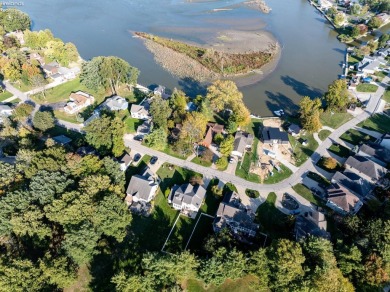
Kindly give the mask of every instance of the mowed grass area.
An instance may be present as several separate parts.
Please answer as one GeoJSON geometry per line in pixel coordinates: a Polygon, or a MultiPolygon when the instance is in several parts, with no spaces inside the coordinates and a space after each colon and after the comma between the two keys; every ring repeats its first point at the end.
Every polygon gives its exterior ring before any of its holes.
{"type": "Polygon", "coordinates": [[[320,115],[320,120],[322,124],[322,125],[330,127],[334,129],[336,129],[347,122],[353,118],[352,114],[346,113],[332,113],[328,111],[324,112],[320,115]]]}
{"type": "Polygon", "coordinates": [[[127,116],[124,120],[125,128],[125,132],[131,134],[136,133],[138,126],[142,125],[142,124],[144,121],[143,120],[135,119],[130,116],[127,116]]]}
{"type": "Polygon", "coordinates": [[[295,165],[298,166],[302,165],[314,152],[317,149],[318,145],[317,141],[314,138],[313,134],[306,133],[297,138],[297,139],[289,135],[290,144],[293,146],[294,151],[295,165]],[[308,144],[309,145],[305,146],[302,144],[304,140],[307,140],[308,144]]]}
{"type": "Polygon", "coordinates": [[[328,130],[324,129],[326,130],[321,130],[318,134],[318,136],[321,141],[324,141],[332,132],[328,130]]]}
{"type": "Polygon", "coordinates": [[[378,90],[378,86],[374,84],[366,83],[361,83],[356,86],[356,91],[361,92],[374,93],[378,90]]]}
{"type": "Polygon", "coordinates": [[[104,90],[94,91],[89,89],[82,84],[81,83],[79,78],[75,79],[67,82],[50,89],[46,90],[45,97],[40,93],[31,96],[31,99],[37,103],[41,104],[52,103],[67,101],[69,98],[69,96],[72,92],[83,91],[92,95],[95,97],[95,102],[99,104],[99,103],[103,102],[105,97],[109,95],[104,90]]]}
{"type": "Polygon", "coordinates": [[[327,186],[331,185],[330,184],[330,182],[324,177],[317,173],[309,171],[307,174],[307,177],[319,183],[319,184],[323,184],[327,186]]]}
{"type": "Polygon", "coordinates": [[[249,275],[234,281],[229,279],[224,282],[223,284],[218,287],[211,285],[206,288],[204,282],[194,279],[187,279],[183,285],[184,291],[193,292],[226,292],[224,291],[233,292],[248,292],[257,291],[251,288],[251,284],[257,280],[252,276],[249,275]]]}
{"type": "Polygon", "coordinates": [[[264,184],[274,184],[284,180],[285,179],[292,175],[292,171],[284,165],[283,164],[279,164],[279,166],[281,169],[281,171],[279,172],[274,168],[273,172],[273,176],[270,176],[269,174],[268,178],[263,181],[264,184]]]}
{"type": "Polygon", "coordinates": [[[196,157],[192,159],[191,162],[195,163],[202,166],[209,167],[213,164],[211,163],[213,162],[204,160],[200,157],[196,157]]]}
{"type": "Polygon", "coordinates": [[[53,112],[55,117],[60,120],[63,120],[72,123],[79,124],[83,123],[81,121],[77,119],[77,114],[67,114],[66,112],[59,110],[54,110],[53,112]]]}
{"type": "Polygon", "coordinates": [[[310,202],[316,205],[321,205],[322,203],[320,200],[315,197],[309,188],[308,188],[304,185],[300,183],[299,183],[292,187],[297,193],[310,202]]]}
{"type": "Polygon", "coordinates": [[[349,130],[340,136],[340,140],[341,139],[349,143],[354,145],[358,145],[361,143],[365,143],[370,141],[373,142],[376,140],[375,138],[369,135],[363,133],[359,131],[354,129],[351,129],[349,130]]]}
{"type": "Polygon", "coordinates": [[[6,91],[3,91],[5,92],[0,93],[0,102],[1,102],[13,96],[10,92],[6,91]]]}
{"type": "Polygon", "coordinates": [[[353,65],[361,61],[362,59],[362,57],[355,56],[349,55],[348,56],[348,63],[349,65],[353,65]]]}
{"type": "Polygon", "coordinates": [[[384,114],[376,114],[357,125],[361,127],[371,130],[383,133],[387,133],[390,132],[390,117],[384,114]]]}
{"type": "Polygon", "coordinates": [[[327,149],[340,157],[344,157],[345,158],[349,157],[351,153],[350,149],[347,148],[339,144],[335,145],[336,144],[333,144],[327,149]]]}
{"type": "Polygon", "coordinates": [[[385,94],[384,92],[383,99],[386,101],[384,102],[390,103],[390,89],[388,89],[390,88],[386,89],[385,94]]]}
{"type": "Polygon", "coordinates": [[[256,212],[256,222],[261,225],[262,232],[269,234],[271,238],[275,239],[280,238],[288,238],[292,227],[293,223],[288,220],[289,216],[285,214],[278,210],[275,206],[276,198],[276,194],[272,192],[268,196],[265,202],[259,206],[256,212]]]}

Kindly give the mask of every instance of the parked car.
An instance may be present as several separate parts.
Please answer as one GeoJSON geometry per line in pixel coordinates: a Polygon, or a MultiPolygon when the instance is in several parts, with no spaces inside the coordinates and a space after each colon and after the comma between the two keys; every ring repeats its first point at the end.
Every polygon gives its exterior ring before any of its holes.
{"type": "Polygon", "coordinates": [[[141,141],[143,141],[143,136],[137,135],[139,136],[134,136],[134,140],[139,141],[143,142],[141,141]]]}
{"type": "Polygon", "coordinates": [[[138,152],[137,154],[134,155],[133,161],[136,162],[140,160],[141,156],[138,152]]]}
{"type": "Polygon", "coordinates": [[[150,161],[150,164],[153,165],[157,162],[158,158],[159,157],[153,156],[150,161]]]}

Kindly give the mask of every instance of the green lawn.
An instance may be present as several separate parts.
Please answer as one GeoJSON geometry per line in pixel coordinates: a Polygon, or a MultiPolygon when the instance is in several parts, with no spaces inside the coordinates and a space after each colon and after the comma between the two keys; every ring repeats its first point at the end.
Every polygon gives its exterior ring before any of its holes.
{"type": "Polygon", "coordinates": [[[192,159],[191,162],[195,163],[202,166],[209,167],[213,164],[212,163],[211,161],[206,161],[199,157],[196,157],[192,159]]]}
{"type": "Polygon", "coordinates": [[[369,135],[363,133],[359,131],[354,129],[351,129],[349,130],[340,136],[340,140],[341,139],[351,144],[355,145],[359,145],[360,143],[364,143],[369,141],[374,142],[376,139],[373,137],[369,135]]]}
{"type": "Polygon", "coordinates": [[[390,103],[390,90],[388,89],[387,89],[384,94],[383,97],[384,100],[388,103],[390,103]]]}
{"type": "Polygon", "coordinates": [[[16,104],[22,101],[20,100],[22,99],[17,98],[15,99],[14,99],[11,101],[9,102],[12,104],[16,104]]]}
{"type": "Polygon", "coordinates": [[[340,157],[344,157],[345,158],[349,157],[351,153],[350,149],[347,148],[339,144],[336,145],[332,144],[328,149],[330,151],[334,153],[340,157]]]}
{"type": "Polygon", "coordinates": [[[162,151],[163,152],[171,156],[184,160],[188,157],[187,156],[183,156],[178,153],[172,149],[172,145],[170,144],[168,144],[167,148],[162,151]]]}
{"type": "Polygon", "coordinates": [[[6,91],[3,91],[5,92],[0,93],[0,102],[1,102],[13,96],[10,92],[6,91]]]}
{"type": "Polygon", "coordinates": [[[378,77],[379,81],[382,81],[383,78],[387,76],[387,74],[386,74],[382,71],[378,71],[373,74],[377,77],[378,77]]]}
{"type": "Polygon", "coordinates": [[[309,201],[315,204],[316,205],[320,205],[323,203],[313,195],[309,188],[308,188],[302,184],[299,183],[292,187],[299,195],[300,195],[309,201]]]}
{"type": "Polygon", "coordinates": [[[125,126],[125,132],[128,133],[136,133],[137,128],[144,122],[143,120],[135,119],[130,116],[129,116],[124,119],[125,126]]]}
{"type": "Polygon", "coordinates": [[[390,117],[387,116],[383,114],[376,114],[357,125],[360,127],[362,127],[370,130],[377,131],[382,133],[386,133],[390,132],[390,117]]]}
{"type": "MultiPolygon", "coordinates": [[[[13,85],[13,86],[19,90],[23,92],[26,92],[31,90],[35,88],[33,86],[29,84],[25,84],[22,82],[15,82],[11,84],[13,85]]],[[[45,82],[45,84],[48,84],[49,83],[46,79],[45,82]]]]}
{"type": "Polygon", "coordinates": [[[362,59],[361,57],[349,55],[348,58],[348,63],[349,65],[353,65],[361,61],[362,59]]]}
{"type": "Polygon", "coordinates": [[[318,134],[320,140],[323,141],[329,136],[332,132],[328,130],[321,130],[318,134]]]}
{"type": "Polygon", "coordinates": [[[322,124],[322,125],[330,127],[334,129],[336,129],[353,118],[353,116],[348,113],[332,113],[328,111],[321,113],[320,120],[322,124]]]}
{"type": "Polygon", "coordinates": [[[53,103],[66,101],[69,99],[69,95],[73,92],[79,91],[80,90],[90,94],[95,97],[95,102],[99,104],[104,101],[105,96],[107,95],[104,90],[99,90],[98,92],[88,89],[84,85],[80,83],[80,78],[75,79],[67,82],[53,88],[49,89],[45,92],[46,98],[40,93],[31,96],[31,99],[36,102],[42,104],[49,103],[53,103]]]}
{"type": "Polygon", "coordinates": [[[361,83],[356,86],[356,91],[361,92],[373,93],[377,91],[378,87],[377,85],[368,83],[361,83]]]}
{"type": "Polygon", "coordinates": [[[238,162],[237,167],[235,173],[235,175],[245,179],[252,182],[260,183],[261,181],[260,176],[256,175],[257,174],[250,173],[251,161],[251,154],[247,153],[246,153],[243,158],[242,161],[238,162]]]}
{"type": "Polygon", "coordinates": [[[57,119],[66,121],[72,123],[78,124],[82,123],[81,121],[77,119],[77,114],[68,114],[63,111],[57,110],[55,110],[54,113],[54,115],[57,119]]]}
{"type": "Polygon", "coordinates": [[[287,178],[292,175],[292,171],[284,165],[280,163],[279,167],[281,168],[281,172],[278,172],[275,168],[273,171],[273,176],[268,176],[268,178],[264,180],[263,184],[274,184],[279,182],[287,178]]]}
{"type": "Polygon", "coordinates": [[[327,186],[330,185],[330,182],[325,178],[321,175],[317,173],[309,171],[307,175],[307,177],[319,183],[319,184],[323,184],[327,186]]]}
{"type": "Polygon", "coordinates": [[[273,239],[282,238],[288,238],[291,230],[292,224],[293,222],[288,221],[289,216],[285,214],[280,211],[275,207],[276,195],[275,193],[270,193],[267,198],[267,199],[264,203],[260,205],[256,212],[256,220],[261,226],[262,231],[269,234],[273,239]]]}
{"type": "Polygon", "coordinates": [[[295,165],[298,166],[302,165],[314,152],[317,149],[318,145],[317,141],[314,138],[313,134],[305,133],[306,134],[302,135],[297,139],[289,135],[290,144],[291,144],[294,150],[295,165]],[[304,139],[308,141],[308,145],[303,147],[302,143],[304,139]]]}

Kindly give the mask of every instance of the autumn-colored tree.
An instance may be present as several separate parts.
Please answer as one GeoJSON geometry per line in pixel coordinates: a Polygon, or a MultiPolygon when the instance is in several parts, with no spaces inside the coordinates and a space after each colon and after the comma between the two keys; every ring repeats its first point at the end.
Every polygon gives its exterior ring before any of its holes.
{"type": "Polygon", "coordinates": [[[300,102],[300,111],[299,109],[301,123],[304,129],[305,129],[310,132],[318,132],[322,127],[322,125],[320,121],[320,114],[322,111],[321,105],[321,101],[319,98],[311,99],[307,96],[305,96],[300,102]]]}
{"type": "Polygon", "coordinates": [[[324,159],[324,163],[323,163],[326,168],[330,170],[334,170],[337,166],[338,164],[336,159],[332,157],[327,157],[325,158],[324,159]]]}
{"type": "Polygon", "coordinates": [[[199,142],[204,136],[206,129],[207,124],[207,120],[205,118],[201,113],[197,112],[193,112],[187,115],[182,127],[180,135],[180,140],[184,141],[188,144],[192,145],[195,143],[199,142]]]}

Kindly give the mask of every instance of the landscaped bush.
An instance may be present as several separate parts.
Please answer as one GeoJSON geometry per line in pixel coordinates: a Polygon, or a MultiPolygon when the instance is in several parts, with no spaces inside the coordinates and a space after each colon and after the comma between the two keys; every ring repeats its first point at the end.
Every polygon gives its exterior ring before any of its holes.
{"type": "Polygon", "coordinates": [[[245,189],[247,190],[245,191],[247,196],[251,198],[258,198],[260,195],[258,191],[249,189],[245,189]]]}
{"type": "Polygon", "coordinates": [[[223,156],[224,157],[220,157],[215,163],[215,164],[218,168],[219,169],[226,169],[227,165],[228,167],[228,162],[227,157],[223,156]]]}

